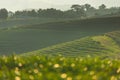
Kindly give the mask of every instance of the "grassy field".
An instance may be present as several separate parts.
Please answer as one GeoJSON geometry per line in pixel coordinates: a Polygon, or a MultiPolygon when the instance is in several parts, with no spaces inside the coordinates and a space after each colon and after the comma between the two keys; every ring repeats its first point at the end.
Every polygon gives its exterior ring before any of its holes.
{"type": "Polygon", "coordinates": [[[106,35],[112,38],[116,41],[119,46],[120,46],[120,34],[119,36],[120,32],[120,31],[114,31],[116,32],[112,32],[106,33],[106,35]]]}
{"type": "Polygon", "coordinates": [[[50,55],[56,55],[60,54],[66,56],[72,56],[70,57],[76,56],[74,57],[79,56],[83,57],[87,55],[88,55],[96,57],[96,56],[107,57],[120,57],[119,55],[120,51],[120,43],[118,43],[118,42],[120,38],[120,31],[115,31],[113,32],[107,33],[103,35],[94,36],[82,38],[72,41],[64,43],[51,46],[35,51],[28,53],[26,54],[30,55],[28,54],[32,55],[30,54],[35,55],[33,54],[38,55],[43,55],[41,54],[50,55]],[[114,37],[109,37],[109,35],[111,35],[116,37],[116,39],[112,38],[114,37]]]}
{"type": "Polygon", "coordinates": [[[90,57],[90,56],[85,58],[77,57],[73,58],[67,57],[58,56],[54,57],[40,56],[32,56],[20,57],[13,55],[14,56],[5,57],[7,56],[0,57],[0,80],[120,80],[120,60],[118,59],[103,59],[98,57],[94,58],[90,57]]]}
{"type": "Polygon", "coordinates": [[[14,19],[0,20],[0,29],[9,28],[7,29],[12,28],[14,28],[20,26],[31,25],[43,23],[54,22],[61,21],[65,21],[69,19],[61,19],[57,18],[59,19],[49,18],[12,18],[14,19]]]}
{"type": "MultiPolygon", "coordinates": [[[[109,18],[97,18],[81,20],[71,20],[55,22],[51,22],[47,23],[47,22],[43,24],[38,19],[35,24],[33,20],[32,19],[33,23],[29,24],[30,22],[31,21],[25,21],[23,20],[24,23],[26,23],[28,22],[29,25],[22,25],[14,27],[9,28],[5,29],[1,29],[0,32],[0,54],[4,54],[19,53],[29,52],[31,51],[40,49],[57,44],[66,42],[82,38],[83,37],[96,35],[101,34],[115,30],[116,30],[120,29],[119,24],[120,26],[120,18],[118,17],[114,17],[109,18]]],[[[13,21],[14,23],[15,23],[15,21],[13,21]]],[[[48,20],[51,21],[53,20],[48,20]]],[[[44,22],[44,20],[42,21],[44,22]]],[[[16,20],[16,24],[17,22],[16,20]]],[[[23,24],[22,22],[21,24],[23,24]]]]}
{"type": "Polygon", "coordinates": [[[14,52],[17,53],[21,53],[30,51],[37,50],[41,48],[43,48],[54,45],[56,44],[65,42],[80,38],[86,36],[90,35],[94,35],[96,33],[92,32],[90,33],[86,32],[66,31],[56,31],[46,30],[48,31],[44,30],[25,30],[21,29],[23,30],[15,30],[1,31],[0,34],[0,53],[3,54],[7,54],[11,53],[10,54],[14,52]]]}
{"type": "Polygon", "coordinates": [[[78,20],[58,22],[53,22],[41,24],[30,25],[14,27],[9,28],[0,30],[0,55],[1,53],[0,60],[0,80],[120,80],[120,32],[119,30],[120,18],[103,18],[105,19],[99,18],[101,19],[96,19],[78,20]],[[6,54],[10,54],[7,57],[6,54]],[[18,53],[24,53],[22,54],[17,54],[18,53]],[[13,54],[14,51],[16,54],[13,54]]]}

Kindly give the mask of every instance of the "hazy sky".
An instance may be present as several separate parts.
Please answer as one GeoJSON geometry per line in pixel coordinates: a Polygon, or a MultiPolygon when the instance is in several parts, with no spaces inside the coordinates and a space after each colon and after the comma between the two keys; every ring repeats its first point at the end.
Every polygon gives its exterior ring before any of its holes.
{"type": "Polygon", "coordinates": [[[99,6],[101,4],[105,4],[109,7],[116,6],[120,6],[120,0],[1,0],[0,3],[0,8],[8,8],[6,9],[14,11],[17,10],[27,9],[36,8],[34,9],[43,8],[51,8],[51,7],[60,9],[64,9],[64,10],[69,8],[71,4],[83,4],[88,3],[94,6],[95,7],[99,6]]]}

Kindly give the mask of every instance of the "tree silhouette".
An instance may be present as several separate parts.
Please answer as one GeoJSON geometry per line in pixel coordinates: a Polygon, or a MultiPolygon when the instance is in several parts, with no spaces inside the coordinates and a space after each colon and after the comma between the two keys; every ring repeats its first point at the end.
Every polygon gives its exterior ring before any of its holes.
{"type": "Polygon", "coordinates": [[[77,15],[80,17],[85,16],[85,9],[84,5],[79,5],[75,4],[77,5],[73,5],[72,4],[71,9],[76,12],[76,16],[77,15]]]}
{"type": "Polygon", "coordinates": [[[106,5],[103,4],[99,6],[99,9],[102,10],[106,9],[106,5]]]}
{"type": "Polygon", "coordinates": [[[88,11],[91,9],[91,5],[89,4],[85,4],[84,6],[87,12],[88,11]]]}
{"type": "Polygon", "coordinates": [[[8,11],[4,8],[2,9],[0,9],[0,19],[7,19],[8,17],[8,11]]]}

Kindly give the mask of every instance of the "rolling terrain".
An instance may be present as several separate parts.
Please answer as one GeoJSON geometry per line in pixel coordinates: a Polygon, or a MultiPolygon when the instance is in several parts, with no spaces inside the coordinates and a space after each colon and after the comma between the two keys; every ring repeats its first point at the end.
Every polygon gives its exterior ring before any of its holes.
{"type": "Polygon", "coordinates": [[[100,35],[86,37],[72,41],[56,45],[52,46],[46,48],[31,52],[18,55],[2,56],[0,56],[0,66],[1,64],[0,71],[0,79],[3,80],[27,80],[25,79],[32,80],[40,80],[38,79],[45,80],[89,80],[119,80],[120,78],[120,54],[120,43],[118,42],[120,38],[120,31],[112,31],[114,32],[110,32],[100,35]]]}
{"type": "Polygon", "coordinates": [[[90,56],[94,57],[98,56],[105,57],[120,57],[119,54],[120,56],[120,43],[117,41],[120,41],[120,31],[112,31],[114,32],[110,32],[102,35],[94,36],[93,36],[82,38],[72,41],[60,44],[51,46],[46,48],[41,49],[37,51],[34,51],[26,54],[35,55],[33,54],[38,55],[43,55],[41,54],[50,55],[56,55],[71,56],[71,57],[78,56],[84,57],[89,55],[90,56]]]}
{"type": "MultiPolygon", "coordinates": [[[[33,24],[26,25],[22,25],[5,29],[1,29],[0,32],[0,54],[9,55],[7,54],[16,53],[23,53],[32,51],[40,49],[57,44],[66,42],[82,38],[88,36],[92,36],[107,33],[105,32],[110,32],[115,30],[119,30],[120,29],[119,24],[120,26],[120,17],[112,17],[108,18],[95,18],[91,19],[77,20],[70,20],[54,22],[39,23],[39,25],[37,22],[33,24]]],[[[27,20],[26,22],[23,23],[27,23],[27,20]]],[[[94,44],[94,41],[93,42],[94,44]]]]}
{"type": "Polygon", "coordinates": [[[0,20],[0,29],[5,29],[6,28],[10,29],[11,28],[15,28],[19,26],[31,25],[35,24],[46,23],[50,22],[63,21],[68,19],[59,19],[45,18],[12,18],[14,19],[0,20]]]}
{"type": "Polygon", "coordinates": [[[34,29],[49,30],[53,30],[51,31],[55,30],[58,31],[56,30],[62,31],[60,30],[65,30],[72,31],[70,30],[75,31],[91,31],[96,32],[94,31],[98,32],[102,32],[100,33],[104,32],[108,32],[120,29],[119,27],[120,25],[120,17],[107,17],[103,18],[92,18],[88,19],[76,20],[70,20],[55,22],[49,22],[45,24],[39,24],[24,26],[18,28],[27,29],[34,29]]]}
{"type": "Polygon", "coordinates": [[[22,52],[31,51],[31,52],[20,54],[21,55],[15,54],[17,55],[10,53],[13,55],[5,56],[6,55],[0,56],[0,80],[40,80],[92,80],[120,80],[120,37],[119,22],[117,18],[117,20],[112,18],[111,21],[112,23],[109,24],[110,21],[105,21],[101,18],[100,23],[93,24],[91,19],[87,21],[91,21],[90,22],[84,23],[80,26],[80,25],[82,21],[78,21],[79,23],[72,21],[74,24],[73,29],[72,26],[68,29],[68,24],[72,25],[70,21],[70,23],[62,22],[58,22],[60,26],[56,24],[50,23],[44,24],[34,25],[34,28],[30,25],[26,27],[11,28],[10,30],[1,30],[0,35],[0,41],[1,51],[4,50],[3,52],[9,53],[14,50],[16,50],[16,52],[22,52]],[[107,25],[98,28],[94,28],[96,25],[100,25],[102,22],[107,25]],[[84,25],[91,25],[90,28],[85,30],[86,26],[84,25]],[[35,50],[35,46],[40,50],[32,51],[35,50]],[[47,47],[45,48],[39,48],[42,46],[47,47]],[[61,29],[53,28],[55,27],[59,27],[61,29]],[[60,24],[64,24],[65,28],[62,25],[60,24]],[[44,25],[46,27],[41,27],[44,25]],[[50,43],[53,41],[54,43],[50,43]],[[80,29],[83,28],[82,30],[80,29]],[[29,49],[27,50],[24,49],[29,49]]]}

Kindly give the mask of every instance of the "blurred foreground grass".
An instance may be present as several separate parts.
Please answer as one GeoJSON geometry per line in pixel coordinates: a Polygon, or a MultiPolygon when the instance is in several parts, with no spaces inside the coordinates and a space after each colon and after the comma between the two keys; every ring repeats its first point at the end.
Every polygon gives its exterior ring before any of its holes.
{"type": "Polygon", "coordinates": [[[49,56],[50,57],[44,56],[24,56],[17,56],[14,55],[10,56],[4,56],[0,57],[0,80],[120,80],[120,60],[118,59],[104,59],[96,57],[97,58],[90,57],[90,56],[82,58],[80,57],[67,57],[59,56],[55,57],[49,56]]]}

